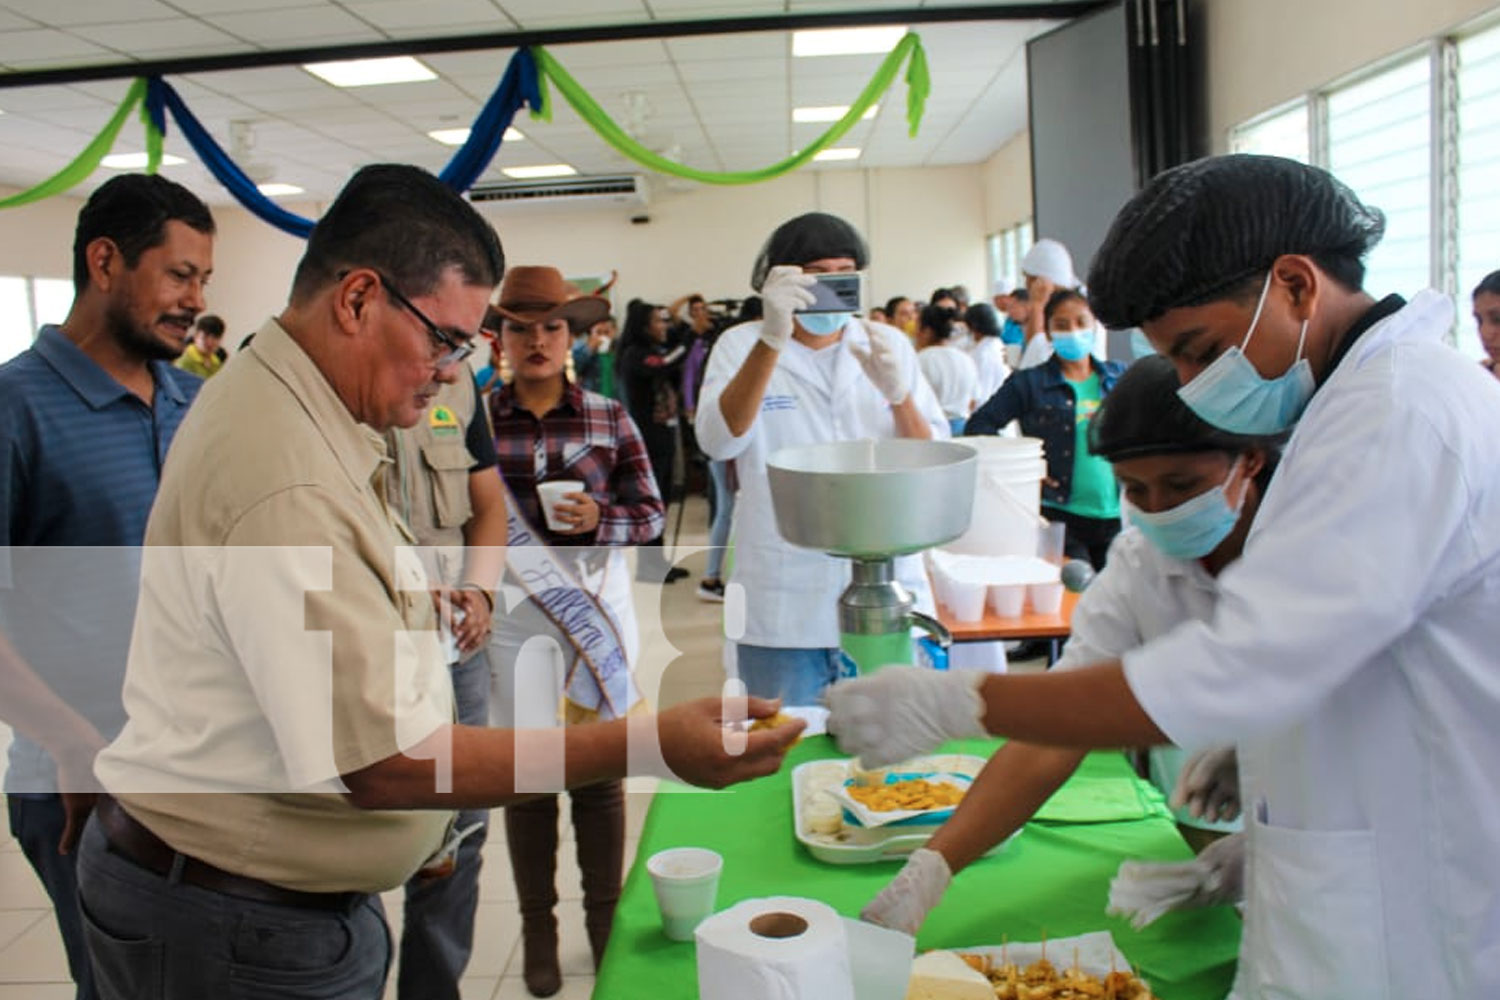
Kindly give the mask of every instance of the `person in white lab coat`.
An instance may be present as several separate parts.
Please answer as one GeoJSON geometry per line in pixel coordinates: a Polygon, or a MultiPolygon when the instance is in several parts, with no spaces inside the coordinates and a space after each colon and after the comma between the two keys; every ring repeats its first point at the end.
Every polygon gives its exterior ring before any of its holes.
{"type": "Polygon", "coordinates": [[[936,396],[954,434],[960,434],[978,400],[978,369],[968,351],[954,343],[957,339],[957,312],[945,307],[930,304],[920,311],[916,342],[920,370],[936,396]]]}
{"type": "MultiPolygon", "coordinates": [[[[1211,620],[1217,596],[1217,576],[1239,557],[1279,454],[1281,438],[1229,434],[1202,421],[1173,394],[1180,383],[1171,362],[1154,354],[1128,369],[1089,425],[1090,450],[1110,461],[1125,498],[1127,516],[1134,526],[1114,539],[1108,562],[1082,595],[1072,616],[1072,633],[1055,670],[1072,669],[1119,656],[1165,634],[1184,622],[1211,620]]],[[[955,874],[1020,829],[1076,769],[1088,751],[1011,740],[991,757],[954,814],[861,913],[865,920],[915,935],[955,874]]],[[[1169,798],[1175,792],[1184,760],[1182,749],[1164,745],[1150,748],[1151,779],[1169,798]]],[[[1217,801],[1208,816],[1184,805],[1176,809],[1177,820],[1191,831],[1232,831],[1234,824],[1219,821],[1217,801]]],[[[1225,895],[1185,886],[1180,896],[1195,905],[1226,901],[1225,895]]],[[[1231,844],[1212,851],[1232,865],[1242,854],[1242,846],[1231,844]]],[[[1214,869],[1206,862],[1200,868],[1203,883],[1214,869]]],[[[1238,870],[1227,885],[1239,885],[1238,870]]]]}
{"type": "Polygon", "coordinates": [[[1296,428],[1240,558],[1219,580],[1220,596],[1210,622],[1186,624],[1115,661],[1051,675],[971,678],[895,668],[839,685],[829,693],[832,730],[871,766],[921,752],[944,738],[990,732],[1053,745],[1116,746],[1169,740],[1190,749],[1228,740],[1238,744],[1247,837],[1246,922],[1236,991],[1240,998],[1414,997],[1436,1000],[1500,996],[1500,643],[1500,436],[1492,432],[1500,384],[1444,342],[1454,319],[1452,303],[1433,291],[1378,301],[1362,290],[1364,257],[1383,232],[1383,218],[1326,172],[1281,158],[1239,155],[1197,161],[1160,174],[1121,211],[1096,258],[1089,283],[1096,314],[1113,329],[1138,325],[1178,369],[1183,400],[1209,423],[1243,434],[1296,428]]]}
{"type": "Polygon", "coordinates": [[[977,402],[987,401],[1012,373],[1007,362],[1001,320],[995,308],[985,301],[971,304],[965,311],[964,318],[972,337],[969,352],[974,362],[978,377],[977,402]]]}
{"type": "MultiPolygon", "coordinates": [[[[728,635],[735,668],[751,693],[773,691],[791,705],[813,704],[840,669],[837,599],[850,578],[849,561],[789,545],[777,531],[766,466],[767,458],[782,447],[871,438],[947,438],[948,423],[930,387],[919,373],[914,349],[906,337],[893,327],[860,321],[851,314],[805,314],[796,312],[812,303],[812,274],[863,269],[869,258],[864,239],[845,219],[812,212],[786,222],[772,234],[753,268],[752,283],[764,301],[764,319],[725,330],[710,355],[695,421],[700,446],[712,460],[735,460],[741,490],[734,517],[734,567],[727,586],[745,588],[744,632],[728,635]]],[[[898,578],[931,608],[930,597],[918,559],[910,557],[898,563],[898,578]]]]}

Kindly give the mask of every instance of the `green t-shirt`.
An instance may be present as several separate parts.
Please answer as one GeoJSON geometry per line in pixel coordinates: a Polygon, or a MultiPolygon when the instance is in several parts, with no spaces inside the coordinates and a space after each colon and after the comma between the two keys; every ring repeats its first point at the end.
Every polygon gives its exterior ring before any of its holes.
{"type": "Polygon", "coordinates": [[[1081,382],[1067,381],[1075,396],[1075,447],[1070,499],[1060,508],[1070,513],[1090,518],[1113,519],[1120,517],[1118,489],[1110,463],[1104,458],[1090,454],[1088,448],[1088,423],[1100,405],[1103,397],[1099,375],[1094,373],[1081,382]]]}

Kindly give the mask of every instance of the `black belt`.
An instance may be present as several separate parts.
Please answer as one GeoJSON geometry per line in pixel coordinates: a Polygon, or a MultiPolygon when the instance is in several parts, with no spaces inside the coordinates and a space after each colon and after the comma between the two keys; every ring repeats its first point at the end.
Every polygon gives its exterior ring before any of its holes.
{"type": "Polygon", "coordinates": [[[181,882],[226,895],[267,904],[333,911],[349,911],[364,895],[360,893],[348,892],[317,893],[292,890],[263,881],[230,873],[197,859],[181,854],[132,817],[109,795],[100,795],[95,811],[112,852],[157,875],[169,878],[174,868],[180,868],[178,877],[181,882]]]}

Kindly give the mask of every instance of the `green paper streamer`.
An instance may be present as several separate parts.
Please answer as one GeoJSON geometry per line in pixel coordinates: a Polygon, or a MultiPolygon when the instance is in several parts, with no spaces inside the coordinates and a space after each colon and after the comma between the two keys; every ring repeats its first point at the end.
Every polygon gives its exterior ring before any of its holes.
{"type": "Polygon", "coordinates": [[[891,51],[847,113],[816,140],[789,158],[756,170],[736,172],[707,171],[672,161],[641,145],[616,123],[558,62],[543,47],[532,48],[538,68],[542,107],[531,112],[534,120],[551,121],[551,104],[548,82],[554,84],[574,111],[620,154],[652,170],[700,182],[726,185],[755,183],[782,176],[808,163],[814,156],[846,134],[892,85],[903,62],[910,60],[905,78],[908,86],[907,117],[910,136],[917,135],[931,83],[925,54],[918,36],[909,32],[891,51]]]}
{"type": "MultiPolygon", "coordinates": [[[[20,206],[64,193],[87,179],[100,165],[102,160],[112,148],[119,132],[135,105],[143,101],[146,89],[146,80],[135,79],[125,97],[103,129],[76,158],[56,174],[36,186],[0,200],[0,209],[20,206]]],[[[160,145],[158,136],[157,156],[159,163],[160,145]]]]}
{"type": "MultiPolygon", "coordinates": [[[[931,79],[925,51],[918,41],[912,52],[905,79],[908,88],[907,99],[907,115],[910,137],[915,138],[918,133],[926,102],[931,90],[931,79]]],[[[915,34],[907,37],[916,38],[915,34]]]]}

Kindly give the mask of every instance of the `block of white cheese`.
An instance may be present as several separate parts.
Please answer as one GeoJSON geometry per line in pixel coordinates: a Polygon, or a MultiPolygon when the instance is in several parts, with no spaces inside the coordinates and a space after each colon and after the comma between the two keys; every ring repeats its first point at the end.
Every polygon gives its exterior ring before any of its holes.
{"type": "Polygon", "coordinates": [[[948,951],[932,951],[919,956],[914,962],[905,1000],[994,1000],[996,994],[987,977],[975,970],[956,954],[948,951]]]}

